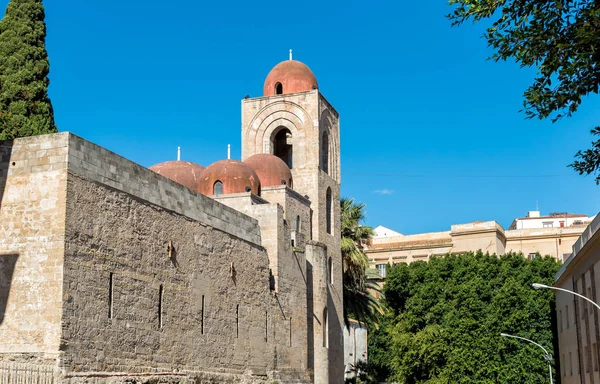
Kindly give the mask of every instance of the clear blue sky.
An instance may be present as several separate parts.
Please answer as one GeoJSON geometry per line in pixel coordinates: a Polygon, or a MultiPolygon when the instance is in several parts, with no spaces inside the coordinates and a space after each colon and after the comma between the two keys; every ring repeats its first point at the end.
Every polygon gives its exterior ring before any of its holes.
{"type": "Polygon", "coordinates": [[[384,225],[404,233],[448,230],[451,224],[494,219],[506,228],[513,219],[535,208],[537,200],[542,213],[554,211],[594,214],[600,209],[599,189],[591,177],[580,177],[567,167],[576,151],[590,145],[589,129],[600,122],[600,97],[589,97],[575,117],[553,124],[549,121],[526,120],[520,110],[523,92],[535,74],[512,63],[494,63],[485,59],[491,52],[482,38],[483,26],[469,24],[453,29],[444,16],[451,9],[442,1],[401,2],[389,0],[370,2],[356,0],[287,2],[278,1],[118,0],[90,1],[45,1],[51,74],[50,94],[60,130],[73,132],[145,166],[175,158],[177,145],[182,147],[182,158],[205,165],[226,157],[227,144],[232,143],[232,157],[240,158],[240,100],[247,94],[260,97],[265,76],[274,65],[286,58],[291,47],[295,58],[309,65],[319,80],[320,90],[341,114],[342,194],[367,204],[367,225],[384,225]]]}

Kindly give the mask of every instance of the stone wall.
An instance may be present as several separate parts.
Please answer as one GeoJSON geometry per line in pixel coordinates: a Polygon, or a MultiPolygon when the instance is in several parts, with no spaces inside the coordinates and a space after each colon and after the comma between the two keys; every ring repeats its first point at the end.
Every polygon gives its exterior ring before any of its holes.
{"type": "Polygon", "coordinates": [[[187,369],[239,372],[250,371],[261,376],[277,368],[275,350],[289,348],[289,328],[277,321],[282,312],[269,289],[268,259],[263,249],[224,232],[73,174],[69,174],[67,197],[67,226],[64,274],[63,351],[62,366],[69,371],[143,372],[149,368],[167,371],[187,369]]]}
{"type": "Polygon", "coordinates": [[[0,259],[0,358],[45,364],[58,361],[64,381],[123,381],[133,377],[165,377],[166,381],[249,382],[304,382],[308,379],[306,337],[306,285],[303,254],[292,252],[289,227],[286,231],[281,207],[265,204],[274,208],[283,228],[280,245],[288,245],[283,273],[291,277],[280,294],[270,289],[268,256],[261,243],[261,231],[257,220],[186,188],[93,144],[68,133],[62,133],[0,143],[0,249],[5,250],[0,259]]]}
{"type": "Polygon", "coordinates": [[[67,136],[63,134],[33,137],[0,142],[0,360],[21,353],[25,359],[55,359],[58,354],[61,335],[62,275],[62,264],[64,251],[65,199],[67,179],[67,136]]]}

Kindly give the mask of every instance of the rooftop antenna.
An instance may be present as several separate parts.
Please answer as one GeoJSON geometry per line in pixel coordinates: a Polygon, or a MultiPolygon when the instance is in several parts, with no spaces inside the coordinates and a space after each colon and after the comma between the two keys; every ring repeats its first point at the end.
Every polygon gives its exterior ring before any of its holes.
{"type": "Polygon", "coordinates": [[[181,149],[178,145],[177,154],[177,161],[180,161],[181,149]]]}
{"type": "Polygon", "coordinates": [[[292,49],[290,49],[289,52],[289,60],[292,60],[292,49]]]}
{"type": "Polygon", "coordinates": [[[231,150],[231,146],[232,145],[228,144],[227,157],[227,159],[230,159],[231,150]]]}

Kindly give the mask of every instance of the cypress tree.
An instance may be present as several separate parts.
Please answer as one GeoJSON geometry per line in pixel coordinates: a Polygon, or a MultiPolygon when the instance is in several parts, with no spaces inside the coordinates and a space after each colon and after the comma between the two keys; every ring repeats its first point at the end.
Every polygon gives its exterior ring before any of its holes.
{"type": "Polygon", "coordinates": [[[19,137],[36,135],[57,132],[52,105],[47,93],[48,85],[49,62],[45,45],[46,31],[44,7],[41,0],[11,0],[7,7],[5,16],[0,22],[0,139],[4,140],[19,137]]]}

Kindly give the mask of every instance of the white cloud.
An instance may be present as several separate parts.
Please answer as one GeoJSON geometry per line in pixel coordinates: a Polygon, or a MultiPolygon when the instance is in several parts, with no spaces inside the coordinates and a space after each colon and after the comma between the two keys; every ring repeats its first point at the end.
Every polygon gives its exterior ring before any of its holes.
{"type": "Polygon", "coordinates": [[[392,195],[394,192],[394,190],[386,189],[380,189],[382,190],[378,190],[372,191],[375,193],[381,195],[392,195]]]}

